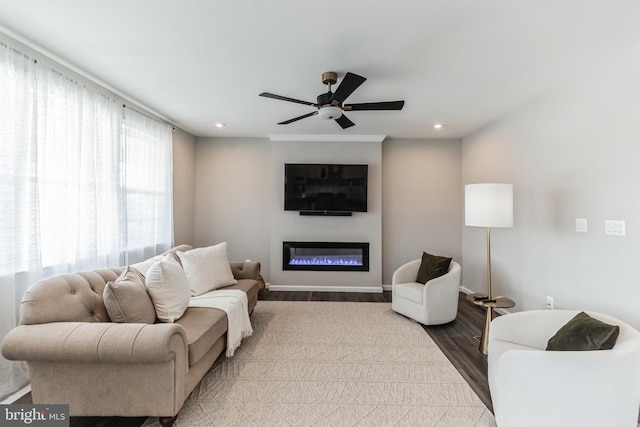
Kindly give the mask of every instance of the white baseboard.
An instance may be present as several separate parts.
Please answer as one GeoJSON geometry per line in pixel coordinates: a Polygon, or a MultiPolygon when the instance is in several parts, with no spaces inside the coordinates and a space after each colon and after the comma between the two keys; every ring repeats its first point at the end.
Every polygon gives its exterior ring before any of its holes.
{"type": "Polygon", "coordinates": [[[28,385],[24,387],[16,392],[10,395],[6,398],[4,400],[0,401],[0,404],[11,404],[24,396],[31,391],[31,387],[29,383],[28,385]]]}
{"type": "Polygon", "coordinates": [[[382,293],[383,290],[382,286],[368,286],[364,287],[360,286],[316,286],[294,285],[273,285],[271,283],[268,289],[275,292],[282,291],[295,291],[318,292],[349,292],[372,293],[382,293]]]}
{"type": "Polygon", "coordinates": [[[462,292],[466,294],[470,294],[474,292],[473,291],[467,288],[463,285],[460,285],[459,288],[460,292],[462,292]]]}

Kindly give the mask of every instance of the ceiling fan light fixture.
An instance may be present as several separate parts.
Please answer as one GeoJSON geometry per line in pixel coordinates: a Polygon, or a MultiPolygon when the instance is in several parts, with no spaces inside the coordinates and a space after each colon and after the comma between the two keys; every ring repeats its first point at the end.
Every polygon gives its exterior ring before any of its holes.
{"type": "Polygon", "coordinates": [[[336,106],[324,106],[319,108],[319,115],[322,119],[329,120],[334,120],[340,118],[342,115],[342,110],[340,107],[336,106]]]}
{"type": "Polygon", "coordinates": [[[323,73],[322,80],[328,87],[328,91],[317,96],[317,102],[310,102],[266,92],[259,93],[259,96],[311,106],[316,109],[312,112],[283,121],[278,123],[278,125],[286,125],[313,116],[317,115],[324,120],[334,120],[342,129],[346,129],[356,125],[350,119],[343,115],[343,111],[367,111],[402,110],[405,100],[378,102],[374,102],[350,104],[344,104],[345,100],[361,85],[366,81],[366,78],[350,72],[346,73],[340,84],[333,93],[330,87],[337,82],[337,73],[333,72],[323,73]]]}

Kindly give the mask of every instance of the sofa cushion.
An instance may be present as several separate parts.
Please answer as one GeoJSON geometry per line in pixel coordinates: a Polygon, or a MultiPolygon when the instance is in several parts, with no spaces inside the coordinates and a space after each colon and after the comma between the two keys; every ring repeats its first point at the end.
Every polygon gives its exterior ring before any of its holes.
{"type": "Polygon", "coordinates": [[[141,273],[132,267],[127,267],[115,281],[109,281],[106,285],[103,292],[103,300],[111,321],[117,323],[144,323],[151,324],[155,322],[156,318],[156,312],[152,301],[144,284],[144,278],[141,273]]]}
{"type": "Polygon", "coordinates": [[[238,283],[230,286],[224,289],[236,289],[244,291],[247,295],[248,303],[248,310],[250,314],[257,303],[258,295],[260,288],[258,281],[254,279],[238,279],[237,281],[238,283]]]}
{"type": "Polygon", "coordinates": [[[449,270],[450,263],[453,258],[432,255],[425,252],[423,253],[416,281],[424,284],[433,279],[441,276],[447,273],[449,270]]]}
{"type": "Polygon", "coordinates": [[[145,285],[153,303],[158,319],[163,322],[174,322],[182,316],[188,305],[190,297],[189,285],[184,271],[178,262],[174,254],[168,254],[161,260],[152,265],[149,269],[145,281],[145,285]]]}
{"type": "Polygon", "coordinates": [[[222,310],[213,308],[193,307],[189,307],[181,318],[175,322],[184,328],[187,338],[189,366],[191,366],[198,362],[216,342],[217,340],[225,335],[228,327],[228,321],[226,313],[222,310]]]}
{"type": "Polygon", "coordinates": [[[611,325],[603,322],[590,316],[584,312],[580,312],[559,329],[553,337],[548,341],[547,350],[560,351],[579,351],[602,350],[609,350],[613,348],[618,337],[620,329],[618,325],[611,325]]]}
{"type": "Polygon", "coordinates": [[[227,243],[225,242],[212,246],[193,249],[187,252],[178,251],[177,254],[181,261],[188,281],[192,296],[197,296],[215,289],[232,285],[237,283],[233,275],[229,262],[227,251],[227,243]]]}
{"type": "MultiPolygon", "coordinates": [[[[211,308],[189,307],[181,318],[175,322],[184,327],[187,337],[187,342],[189,350],[189,367],[198,362],[209,350],[216,342],[219,338],[224,336],[228,327],[228,319],[225,312],[222,310],[211,308]]],[[[257,303],[257,297],[259,288],[257,280],[251,279],[239,279],[236,284],[228,287],[228,289],[236,289],[241,290],[247,293],[249,313],[251,312],[257,303]]]]}

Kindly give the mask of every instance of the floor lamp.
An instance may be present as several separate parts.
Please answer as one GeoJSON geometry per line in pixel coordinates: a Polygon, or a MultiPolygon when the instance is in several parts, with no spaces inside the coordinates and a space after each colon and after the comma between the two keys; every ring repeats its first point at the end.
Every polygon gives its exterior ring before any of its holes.
{"type": "Polygon", "coordinates": [[[485,323],[480,344],[480,349],[483,354],[487,354],[487,345],[489,325],[493,316],[493,309],[497,307],[509,308],[515,305],[511,300],[501,297],[494,297],[492,290],[491,265],[491,228],[506,228],[513,227],[513,188],[512,184],[494,183],[482,183],[465,185],[465,226],[486,227],[487,253],[487,294],[472,294],[471,298],[477,304],[484,306],[486,310],[485,323]]]}

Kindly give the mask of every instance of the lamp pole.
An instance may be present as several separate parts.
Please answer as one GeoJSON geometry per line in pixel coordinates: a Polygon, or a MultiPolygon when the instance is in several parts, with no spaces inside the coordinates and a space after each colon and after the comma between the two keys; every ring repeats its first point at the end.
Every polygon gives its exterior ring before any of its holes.
{"type": "Polygon", "coordinates": [[[504,228],[513,226],[513,188],[512,184],[493,183],[465,184],[465,225],[469,226],[486,227],[487,259],[487,294],[481,293],[471,293],[466,297],[475,304],[481,306],[485,309],[485,321],[480,340],[480,351],[487,356],[489,327],[494,315],[494,308],[510,308],[516,304],[512,300],[500,296],[494,297],[492,290],[491,252],[491,227],[497,227],[504,228]]]}
{"type": "Polygon", "coordinates": [[[488,299],[491,300],[493,299],[492,292],[492,287],[491,264],[491,245],[490,240],[491,238],[490,227],[486,227],[487,254],[487,268],[488,290],[488,299]]]}

